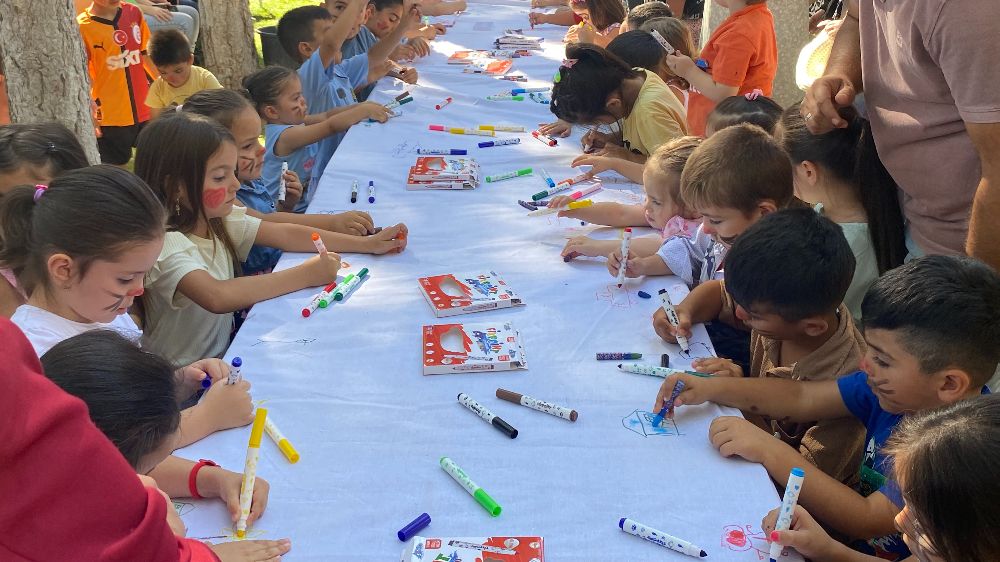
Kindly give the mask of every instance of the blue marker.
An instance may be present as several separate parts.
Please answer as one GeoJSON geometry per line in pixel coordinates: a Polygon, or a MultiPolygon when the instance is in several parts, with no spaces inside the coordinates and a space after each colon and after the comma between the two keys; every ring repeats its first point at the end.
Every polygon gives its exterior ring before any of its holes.
{"type": "Polygon", "coordinates": [[[204,389],[208,389],[211,385],[212,384],[211,377],[209,377],[207,373],[205,373],[206,377],[201,380],[201,385],[204,389]]]}
{"type": "Polygon", "coordinates": [[[417,153],[423,155],[467,155],[468,151],[464,149],[424,149],[422,148],[417,150],[417,153]]]}
{"type": "Polygon", "coordinates": [[[655,427],[659,427],[662,423],[668,412],[672,408],[677,397],[684,388],[685,384],[682,380],[678,380],[675,385],[669,398],[659,413],[655,415],[652,421],[652,425],[655,427]]]}
{"type": "Polygon", "coordinates": [[[368,202],[372,205],[375,201],[375,185],[373,180],[369,180],[368,193],[369,193],[368,202]]]}
{"type": "MultiPolygon", "coordinates": [[[[791,469],[787,484],[784,493],[782,503],[775,526],[774,530],[780,532],[788,530],[790,527],[793,513],[800,493],[804,478],[804,469],[797,467],[791,469]]],[[[782,545],[777,542],[772,542],[770,546],[769,555],[770,562],[776,562],[781,555],[783,550],[782,545]]]]}
{"type": "Polygon", "coordinates": [[[513,137],[494,141],[487,141],[478,143],[479,148],[493,147],[498,146],[520,144],[520,138],[513,137]]]}
{"type": "Polygon", "coordinates": [[[235,357],[231,362],[231,368],[226,384],[234,384],[241,379],[241,371],[242,361],[240,357],[235,357]]]}
{"type": "Polygon", "coordinates": [[[541,174],[544,180],[550,189],[555,187],[555,182],[551,177],[544,169],[540,169],[541,174]]]}
{"type": "Polygon", "coordinates": [[[527,93],[542,92],[548,92],[552,87],[533,87],[531,88],[517,88],[511,90],[511,94],[515,95],[527,93]]]}

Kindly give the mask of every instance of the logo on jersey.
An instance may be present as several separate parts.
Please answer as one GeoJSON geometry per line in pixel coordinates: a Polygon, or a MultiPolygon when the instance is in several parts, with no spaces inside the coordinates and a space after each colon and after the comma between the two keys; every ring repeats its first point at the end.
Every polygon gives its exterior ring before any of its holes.
{"type": "Polygon", "coordinates": [[[141,64],[141,53],[138,49],[131,51],[126,51],[119,55],[111,55],[107,57],[106,62],[108,69],[112,71],[126,68],[130,66],[141,64]]]}
{"type": "Polygon", "coordinates": [[[141,44],[141,27],[137,24],[133,24],[132,30],[132,34],[135,42],[141,44]]]}
{"type": "Polygon", "coordinates": [[[123,46],[127,43],[128,37],[125,31],[119,30],[115,30],[112,37],[114,42],[119,46],[123,46]]]}

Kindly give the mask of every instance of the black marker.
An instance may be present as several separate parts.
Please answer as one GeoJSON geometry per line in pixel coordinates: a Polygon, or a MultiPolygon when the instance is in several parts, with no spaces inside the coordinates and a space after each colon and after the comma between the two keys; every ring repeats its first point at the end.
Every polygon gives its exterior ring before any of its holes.
{"type": "Polygon", "coordinates": [[[456,397],[460,403],[512,439],[516,438],[518,434],[518,430],[514,428],[463,392],[456,397]]]}

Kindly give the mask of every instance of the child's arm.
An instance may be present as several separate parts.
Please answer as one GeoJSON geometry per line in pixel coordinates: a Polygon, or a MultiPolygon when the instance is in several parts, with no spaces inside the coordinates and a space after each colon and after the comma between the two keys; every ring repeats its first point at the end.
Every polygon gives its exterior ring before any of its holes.
{"type": "Polygon", "coordinates": [[[353,25],[357,20],[366,3],[364,0],[346,0],[348,5],[332,25],[321,38],[319,47],[320,57],[325,69],[332,64],[339,63],[342,58],[341,49],[348,36],[353,25]]]}
{"type": "MultiPolygon", "coordinates": [[[[363,237],[325,231],[319,233],[324,243],[331,251],[353,253],[384,254],[393,251],[402,251],[406,244],[407,229],[405,225],[400,224],[383,229],[375,235],[363,237]]],[[[315,247],[310,236],[315,230],[299,224],[262,222],[258,231],[255,244],[277,248],[289,252],[315,252],[315,247]]]]}
{"type": "MultiPolygon", "coordinates": [[[[669,268],[656,253],[660,246],[660,241],[651,238],[637,239],[630,248],[625,271],[626,277],[633,278],[646,275],[653,276],[661,276],[673,274],[669,268]]],[[[609,252],[606,264],[611,276],[617,276],[622,258],[620,245],[609,252]]]]}
{"type": "Polygon", "coordinates": [[[435,16],[447,15],[460,12],[466,10],[467,6],[466,0],[443,0],[443,1],[431,3],[425,8],[423,10],[424,15],[435,16]]]}
{"type": "Polygon", "coordinates": [[[567,9],[562,9],[550,14],[539,12],[529,12],[529,23],[533,25],[550,24],[570,27],[577,23],[574,16],[574,11],[567,9]]]}
{"type": "Polygon", "coordinates": [[[249,391],[250,383],[244,380],[231,385],[226,384],[225,380],[219,380],[212,384],[198,404],[182,411],[177,448],[184,447],[200,440],[215,432],[231,428],[245,426],[253,421],[253,407],[249,391]]]}
{"type": "MultiPolygon", "coordinates": [[[[195,487],[198,494],[205,498],[218,498],[226,503],[231,516],[231,520],[235,522],[240,516],[240,494],[243,474],[223,469],[222,467],[202,466],[196,476],[195,487]]],[[[159,488],[170,497],[193,497],[189,486],[189,476],[196,463],[192,461],[174,456],[169,456],[149,473],[159,488]]],[[[259,518],[265,510],[268,501],[269,483],[258,475],[255,481],[248,524],[259,518]]]]}
{"type": "Polygon", "coordinates": [[[620,158],[593,154],[584,154],[575,158],[571,163],[571,167],[576,167],[589,165],[593,168],[587,173],[592,177],[604,171],[611,170],[615,171],[636,183],[643,184],[643,179],[642,175],[644,166],[638,162],[634,162],[620,158]]]}
{"type": "Polygon", "coordinates": [[[697,90],[712,101],[719,102],[728,97],[736,95],[739,90],[739,86],[730,86],[716,82],[711,75],[699,68],[690,57],[682,54],[666,55],[666,63],[673,73],[687,80],[693,88],[697,90]]]}
{"type": "MultiPolygon", "coordinates": [[[[691,337],[691,325],[717,319],[723,308],[722,282],[717,280],[711,280],[703,283],[694,288],[681,303],[674,305],[680,325],[676,329],[682,336],[691,337]]],[[[665,313],[660,306],[653,315],[653,325],[656,332],[662,339],[672,343],[676,342],[675,329],[667,320],[665,313]]]]}
{"type": "Polygon", "coordinates": [[[419,4],[408,1],[404,5],[404,14],[394,30],[376,43],[372,45],[368,52],[368,59],[369,67],[376,66],[386,60],[395,47],[400,43],[406,31],[414,22],[419,21],[421,16],[419,4]]]}
{"type": "Polygon", "coordinates": [[[882,559],[859,552],[833,539],[826,531],[801,505],[797,505],[794,510],[789,531],[774,531],[775,525],[780,508],[773,509],[765,518],[761,526],[766,535],[770,536],[774,533],[778,543],[784,546],[793,548],[806,558],[814,562],[881,562],[882,559]]]}
{"type": "Polygon", "coordinates": [[[350,110],[354,105],[347,105],[345,106],[340,106],[332,108],[326,112],[309,115],[306,116],[304,123],[308,125],[319,123],[329,118],[334,115],[350,110]]]}
{"type": "Polygon", "coordinates": [[[317,230],[356,236],[368,236],[377,232],[370,215],[362,211],[350,211],[334,214],[302,214],[290,212],[280,212],[261,214],[248,208],[247,214],[259,218],[263,221],[274,223],[297,224],[317,230]]]}
{"type": "Polygon", "coordinates": [[[314,143],[334,134],[348,130],[351,126],[365,119],[373,119],[384,123],[388,118],[388,111],[380,104],[368,101],[348,106],[345,111],[338,112],[314,124],[308,124],[286,128],[281,134],[274,145],[273,152],[279,158],[286,156],[303,147],[314,143]]]}
{"type": "Polygon", "coordinates": [[[640,167],[646,163],[647,156],[633,152],[619,145],[609,143],[593,154],[613,159],[618,159],[623,162],[618,165],[623,167],[630,163],[638,164],[640,167]]]}
{"type": "MultiPolygon", "coordinates": [[[[600,202],[584,208],[560,211],[557,216],[582,220],[594,224],[618,227],[648,226],[642,206],[632,205],[610,202],[600,202]]],[[[572,201],[568,196],[557,196],[550,200],[549,207],[557,208],[565,205],[572,201]]]]}

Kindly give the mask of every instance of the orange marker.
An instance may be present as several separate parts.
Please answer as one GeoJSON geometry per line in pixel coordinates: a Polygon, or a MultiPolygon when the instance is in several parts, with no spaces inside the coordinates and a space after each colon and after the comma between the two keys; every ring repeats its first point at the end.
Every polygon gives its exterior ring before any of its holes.
{"type": "Polygon", "coordinates": [[[318,233],[313,232],[311,236],[313,242],[319,254],[324,255],[328,253],[328,251],[322,239],[318,233]]]}

